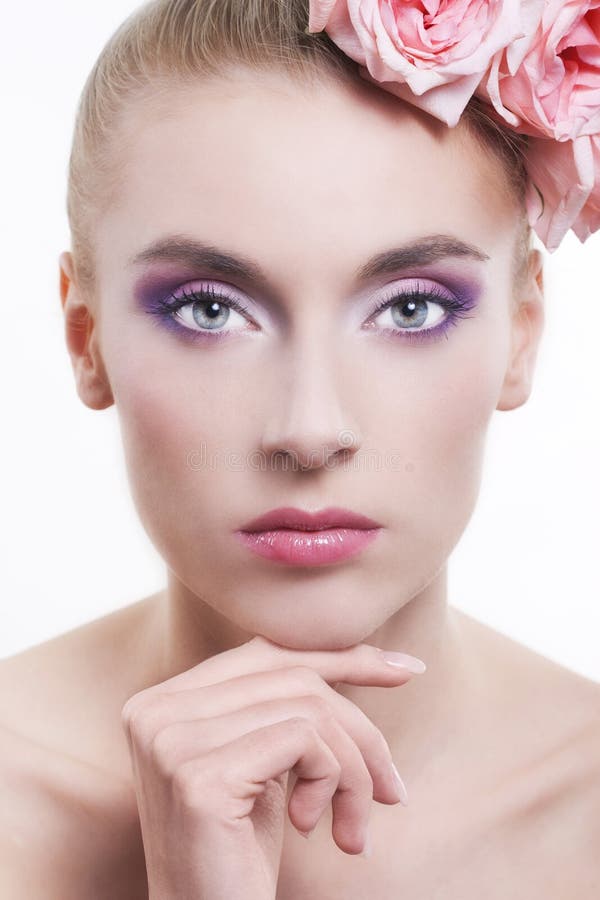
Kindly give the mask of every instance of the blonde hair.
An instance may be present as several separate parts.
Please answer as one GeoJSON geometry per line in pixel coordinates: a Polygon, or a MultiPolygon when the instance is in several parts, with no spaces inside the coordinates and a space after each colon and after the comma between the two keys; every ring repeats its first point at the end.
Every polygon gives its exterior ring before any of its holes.
{"type": "MultiPolygon", "coordinates": [[[[67,208],[76,278],[81,290],[93,295],[95,284],[93,233],[94,217],[108,207],[120,182],[123,152],[116,152],[114,137],[120,132],[130,103],[154,100],[175,83],[189,84],[201,77],[226,77],[229,71],[241,65],[258,72],[278,67],[306,84],[328,77],[339,82],[366,83],[359,73],[357,63],[341,51],[324,32],[307,35],[309,0],[152,0],[136,8],[107,41],[87,79],[78,104],[68,171],[67,208]]],[[[523,203],[525,179],[520,142],[492,120],[478,101],[471,101],[462,120],[481,144],[496,154],[518,202],[523,203]]],[[[520,268],[529,243],[529,228],[524,231],[515,267],[520,268]]]]}

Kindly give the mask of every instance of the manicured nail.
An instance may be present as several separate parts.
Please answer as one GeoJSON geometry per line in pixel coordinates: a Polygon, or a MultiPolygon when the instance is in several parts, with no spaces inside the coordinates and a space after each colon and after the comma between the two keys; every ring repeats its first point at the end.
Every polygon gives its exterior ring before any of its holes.
{"type": "Polygon", "coordinates": [[[400,652],[378,649],[387,664],[403,667],[416,674],[420,674],[426,671],[426,666],[423,661],[413,656],[400,652]]]}
{"type": "Polygon", "coordinates": [[[404,806],[408,806],[408,797],[407,793],[406,788],[401,778],[395,765],[392,763],[393,772],[395,777],[400,794],[400,801],[404,806]]]}

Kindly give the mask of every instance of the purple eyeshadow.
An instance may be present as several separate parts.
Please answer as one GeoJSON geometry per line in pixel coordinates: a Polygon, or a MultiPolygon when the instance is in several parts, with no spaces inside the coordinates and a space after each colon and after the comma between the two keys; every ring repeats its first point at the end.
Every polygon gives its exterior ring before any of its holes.
{"type": "MultiPolygon", "coordinates": [[[[470,318],[470,314],[477,306],[484,287],[479,279],[467,277],[451,268],[436,266],[421,267],[416,271],[399,273],[398,278],[390,282],[380,290],[379,296],[386,295],[371,313],[368,319],[391,306],[396,306],[411,300],[425,300],[433,302],[444,308],[447,314],[439,325],[418,330],[407,328],[380,328],[379,333],[383,336],[405,343],[434,343],[445,336],[463,318],[470,318]],[[414,283],[434,283],[433,288],[427,290],[424,285],[419,289],[405,286],[414,283]]],[[[221,279],[216,275],[199,276],[195,271],[180,266],[175,269],[171,268],[150,272],[140,277],[134,285],[133,294],[136,304],[144,311],[150,314],[157,324],[186,341],[207,343],[231,338],[232,333],[188,328],[177,320],[174,313],[183,303],[177,300],[181,288],[191,281],[205,283],[221,279]]],[[[237,304],[224,286],[217,291],[216,301],[235,309],[237,304]]],[[[243,311],[239,304],[237,308],[243,311]]]]}
{"type": "Polygon", "coordinates": [[[141,277],[134,285],[133,296],[135,301],[144,311],[158,311],[166,298],[174,293],[178,287],[187,281],[194,280],[197,276],[191,272],[185,273],[180,269],[175,272],[153,272],[141,277]]]}

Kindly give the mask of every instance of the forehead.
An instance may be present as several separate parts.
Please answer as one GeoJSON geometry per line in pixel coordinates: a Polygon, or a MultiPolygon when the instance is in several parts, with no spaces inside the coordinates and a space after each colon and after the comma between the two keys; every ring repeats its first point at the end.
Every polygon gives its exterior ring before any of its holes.
{"type": "Polygon", "coordinates": [[[309,90],[280,75],[268,72],[173,87],[129,107],[113,149],[119,160],[119,186],[97,229],[99,271],[113,259],[116,245],[124,264],[139,248],[168,233],[189,233],[212,243],[233,246],[256,258],[268,261],[275,280],[310,266],[327,270],[332,278],[347,272],[349,262],[395,243],[408,242],[430,233],[451,234],[491,255],[505,252],[514,232],[514,215],[496,162],[490,162],[472,139],[458,129],[450,129],[375,87],[360,88],[323,82],[309,90]]]}

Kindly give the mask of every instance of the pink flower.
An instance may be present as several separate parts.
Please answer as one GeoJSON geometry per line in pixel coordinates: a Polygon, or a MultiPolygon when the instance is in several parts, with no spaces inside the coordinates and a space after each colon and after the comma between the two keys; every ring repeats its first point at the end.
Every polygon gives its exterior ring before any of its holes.
{"type": "Polygon", "coordinates": [[[473,94],[490,103],[499,118],[513,130],[529,135],[526,164],[529,179],[526,200],[530,223],[551,252],[571,227],[582,242],[600,227],[600,0],[310,0],[308,33],[324,31],[341,50],[360,64],[359,73],[367,80],[455,127],[473,94]]]}
{"type": "Polygon", "coordinates": [[[527,199],[530,222],[550,252],[557,248],[562,238],[571,227],[582,242],[600,226],[600,0],[546,0],[542,17],[529,35],[496,55],[477,93],[491,101],[496,111],[514,130],[531,136],[526,162],[530,183],[527,199]]]}
{"type": "Polygon", "coordinates": [[[546,0],[542,18],[529,36],[496,55],[480,92],[487,96],[501,116],[517,130],[534,135],[542,134],[560,141],[600,132],[600,0],[546,0]]]}
{"type": "Polygon", "coordinates": [[[582,135],[571,141],[557,141],[545,138],[532,139],[527,152],[527,166],[529,182],[526,200],[530,223],[549,251],[556,250],[565,234],[571,227],[582,243],[600,227],[600,134],[591,136],[582,135]]]}
{"type": "Polygon", "coordinates": [[[463,111],[496,54],[524,34],[523,11],[541,10],[542,0],[407,0],[310,0],[308,33],[326,30],[331,40],[350,57],[361,64],[360,75],[452,126],[456,125],[463,111]]]}

